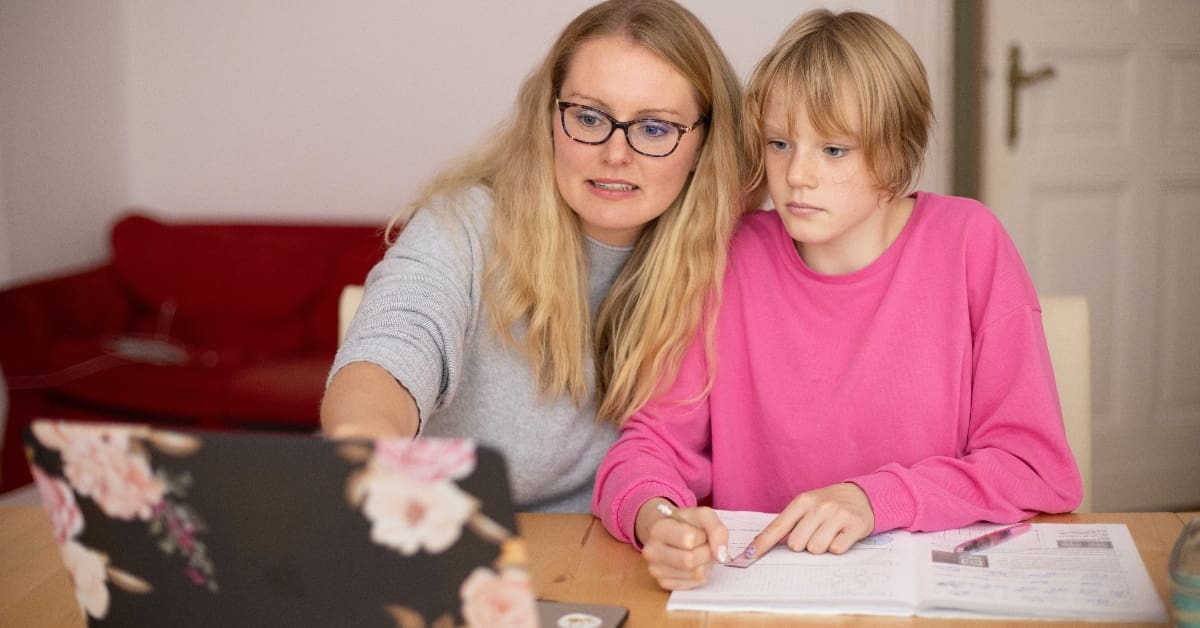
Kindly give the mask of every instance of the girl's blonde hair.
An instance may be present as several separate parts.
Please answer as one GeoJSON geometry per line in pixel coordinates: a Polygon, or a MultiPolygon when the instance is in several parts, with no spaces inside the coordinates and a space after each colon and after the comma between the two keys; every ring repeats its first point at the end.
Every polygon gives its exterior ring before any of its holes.
{"type": "Polygon", "coordinates": [[[743,135],[750,161],[750,188],[759,188],[765,179],[762,126],[765,107],[772,97],[781,97],[791,119],[801,103],[805,104],[813,126],[822,134],[855,136],[861,143],[867,163],[881,188],[895,198],[910,191],[920,177],[933,116],[927,77],[921,60],[907,41],[889,24],[871,15],[858,12],[835,13],[822,9],[803,14],[787,28],[774,47],[756,66],[746,87],[743,135]],[[859,120],[846,119],[854,110],[846,96],[857,98],[859,120]]]}
{"type": "MultiPolygon", "coordinates": [[[[474,186],[488,187],[495,205],[483,285],[493,331],[526,354],[541,391],[546,395],[567,394],[578,404],[587,397],[587,353],[594,355],[599,421],[621,423],[656,392],[660,382],[673,380],[684,351],[698,325],[706,303],[717,303],[728,243],[742,207],[741,186],[748,170],[740,149],[740,87],[735,73],[708,30],[692,13],[671,0],[609,0],[584,11],[565,28],[541,64],[523,81],[514,112],[476,152],[447,168],[427,184],[414,202],[389,223],[389,235],[405,217],[440,196],[453,197],[474,186]],[[625,36],[659,55],[690,82],[706,118],[703,143],[695,169],[671,207],[644,227],[630,256],[601,306],[593,327],[587,297],[587,262],[578,218],[559,195],[554,176],[553,125],[558,121],[555,102],[575,51],[586,41],[609,35],[625,36]],[[520,339],[512,331],[518,322],[525,328],[520,339]]],[[[704,329],[711,349],[712,321],[704,329]]]]}

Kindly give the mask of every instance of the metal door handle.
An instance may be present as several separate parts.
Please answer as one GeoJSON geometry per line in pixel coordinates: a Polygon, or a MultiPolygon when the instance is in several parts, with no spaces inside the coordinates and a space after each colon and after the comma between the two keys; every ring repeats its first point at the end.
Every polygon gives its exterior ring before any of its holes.
{"type": "Polygon", "coordinates": [[[1019,88],[1054,77],[1056,73],[1052,66],[1044,66],[1027,74],[1021,70],[1021,52],[1018,46],[1014,44],[1009,49],[1008,87],[1009,91],[1009,110],[1007,136],[1008,144],[1011,148],[1016,145],[1018,134],[1018,92],[1019,88]]]}

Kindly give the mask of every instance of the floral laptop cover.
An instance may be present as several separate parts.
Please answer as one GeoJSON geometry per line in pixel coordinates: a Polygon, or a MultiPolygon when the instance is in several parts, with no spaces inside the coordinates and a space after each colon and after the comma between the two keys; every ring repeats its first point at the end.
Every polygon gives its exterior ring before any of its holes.
{"type": "Polygon", "coordinates": [[[26,430],[25,443],[33,474],[81,608],[90,626],[399,626],[403,627],[536,626],[538,619],[522,541],[518,536],[504,461],[498,453],[467,440],[403,439],[333,441],[314,436],[169,430],[145,426],[39,420],[26,430]]]}

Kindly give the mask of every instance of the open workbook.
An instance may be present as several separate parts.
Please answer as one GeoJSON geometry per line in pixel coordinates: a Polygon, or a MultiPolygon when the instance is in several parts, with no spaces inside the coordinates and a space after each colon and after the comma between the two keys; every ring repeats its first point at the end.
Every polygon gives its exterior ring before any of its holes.
{"type": "MultiPolygon", "coordinates": [[[[861,614],[1060,619],[1133,622],[1166,622],[1168,618],[1125,524],[1045,524],[1037,523],[1030,532],[985,551],[955,554],[957,544],[1003,526],[979,525],[936,533],[889,532],[866,538],[843,555],[814,555],[778,546],[747,569],[714,566],[708,584],[696,589],[671,593],[668,610],[747,611],[824,614],[861,614]]],[[[731,533],[730,552],[735,556],[774,516],[766,513],[718,511],[731,533]]]]}

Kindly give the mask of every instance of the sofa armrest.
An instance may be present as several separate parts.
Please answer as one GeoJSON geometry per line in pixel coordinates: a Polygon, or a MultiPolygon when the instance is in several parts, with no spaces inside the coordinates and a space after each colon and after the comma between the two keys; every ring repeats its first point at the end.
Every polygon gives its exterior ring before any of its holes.
{"type": "Polygon", "coordinates": [[[0,292],[0,360],[7,376],[43,374],[48,366],[48,352],[54,340],[66,337],[93,337],[125,331],[131,318],[131,306],[111,267],[107,264],[73,273],[13,286],[0,292]]]}

